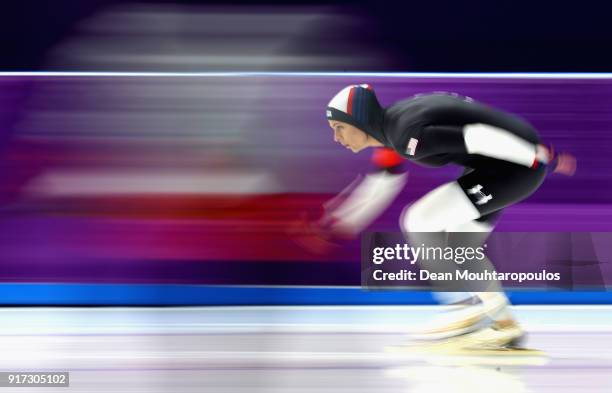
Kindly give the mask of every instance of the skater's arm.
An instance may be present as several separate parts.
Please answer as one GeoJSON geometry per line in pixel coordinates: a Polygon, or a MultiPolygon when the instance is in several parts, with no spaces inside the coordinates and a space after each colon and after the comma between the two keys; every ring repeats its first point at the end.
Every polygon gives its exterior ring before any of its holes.
{"type": "Polygon", "coordinates": [[[322,226],[327,227],[333,232],[348,236],[354,236],[361,232],[379,216],[393,201],[405,185],[407,174],[392,174],[385,171],[366,175],[352,193],[333,210],[327,210],[320,222],[322,226]]]}
{"type": "Polygon", "coordinates": [[[289,231],[296,242],[309,251],[316,254],[326,254],[333,250],[341,240],[355,237],[377,218],[392,202],[404,187],[408,173],[403,172],[402,164],[405,160],[390,148],[376,149],[372,159],[374,166],[374,171],[364,176],[360,175],[348,186],[336,196],[323,205],[324,213],[317,221],[309,221],[305,215],[302,220],[291,227],[289,231]]]}
{"type": "Polygon", "coordinates": [[[532,143],[504,129],[484,124],[470,124],[463,126],[428,126],[423,128],[418,147],[415,152],[416,158],[442,154],[471,154],[480,155],[521,165],[532,168],[536,168],[541,165],[547,165],[552,159],[552,151],[543,145],[532,143]]]}
{"type": "Polygon", "coordinates": [[[401,171],[403,159],[389,148],[376,149],[372,159],[375,166],[375,171],[359,178],[349,186],[350,191],[345,190],[341,194],[324,205],[325,212],[319,224],[329,229],[334,233],[338,233],[347,236],[354,236],[362,231],[381,214],[389,206],[405,186],[407,174],[401,171]]]}

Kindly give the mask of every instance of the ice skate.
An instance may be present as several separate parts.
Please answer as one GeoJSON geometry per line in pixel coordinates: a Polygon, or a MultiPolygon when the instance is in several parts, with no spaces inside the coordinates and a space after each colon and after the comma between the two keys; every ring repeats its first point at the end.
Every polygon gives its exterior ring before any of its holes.
{"type": "Polygon", "coordinates": [[[441,340],[466,334],[477,330],[483,327],[487,322],[487,314],[483,312],[482,308],[478,306],[468,305],[461,305],[457,306],[453,306],[453,309],[446,311],[437,316],[430,322],[411,334],[412,338],[417,340],[430,341],[441,340]]]}
{"type": "Polygon", "coordinates": [[[508,365],[542,365],[548,363],[548,358],[543,351],[524,347],[525,333],[513,319],[496,321],[480,329],[464,334],[437,340],[419,340],[408,344],[387,348],[387,352],[410,354],[430,363],[442,365],[493,365],[497,366],[508,365]]]}
{"type": "Polygon", "coordinates": [[[508,304],[506,297],[497,293],[486,294],[484,303],[480,298],[475,296],[458,303],[454,303],[452,309],[442,313],[433,319],[434,320],[412,334],[412,338],[417,340],[434,341],[447,339],[463,335],[480,330],[491,324],[491,317],[499,314],[505,311],[508,304]]]}
{"type": "Polygon", "coordinates": [[[471,333],[444,340],[428,348],[424,346],[423,350],[430,353],[429,362],[446,365],[490,365],[494,366],[541,365],[548,363],[548,358],[545,352],[524,346],[526,335],[522,328],[512,319],[497,321],[484,328],[471,333]]]}
{"type": "Polygon", "coordinates": [[[510,348],[520,348],[525,340],[525,333],[519,325],[512,319],[500,321],[494,321],[490,324],[466,334],[459,335],[440,340],[435,341],[428,343],[431,345],[443,347],[456,350],[480,350],[510,348]]]}

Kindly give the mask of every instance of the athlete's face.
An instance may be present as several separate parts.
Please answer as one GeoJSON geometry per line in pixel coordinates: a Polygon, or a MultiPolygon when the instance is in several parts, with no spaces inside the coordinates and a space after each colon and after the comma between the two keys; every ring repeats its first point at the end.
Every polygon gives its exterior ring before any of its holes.
{"type": "Polygon", "coordinates": [[[329,123],[334,132],[334,141],[341,144],[348,149],[349,149],[356,153],[369,146],[369,138],[367,134],[354,126],[346,123],[334,120],[329,121],[329,123]]]}

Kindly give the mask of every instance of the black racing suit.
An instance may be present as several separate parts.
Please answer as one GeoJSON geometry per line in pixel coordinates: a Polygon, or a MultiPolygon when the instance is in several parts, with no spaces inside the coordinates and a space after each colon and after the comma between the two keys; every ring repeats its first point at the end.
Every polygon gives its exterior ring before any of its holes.
{"type": "MultiPolygon", "coordinates": [[[[530,157],[524,157],[514,160],[512,149],[505,152],[503,147],[496,146],[512,135],[527,145],[532,144],[534,149],[541,142],[537,131],[523,119],[455,94],[437,93],[422,95],[400,101],[384,110],[383,133],[386,139],[386,145],[414,163],[424,166],[433,167],[455,164],[464,167],[465,171],[457,181],[481,214],[480,222],[495,218],[492,213],[496,212],[527,197],[535,191],[543,181],[546,174],[546,164],[535,159],[532,164],[524,161],[530,157]],[[474,134],[481,135],[488,141],[484,144],[477,142],[472,144],[478,145],[478,152],[470,151],[470,142],[466,136],[465,127],[474,124],[491,126],[497,139],[488,140],[487,131],[474,134]],[[499,157],[501,148],[504,158],[499,157]],[[522,165],[515,161],[523,161],[522,165]]],[[[517,157],[526,154],[518,152],[517,157]]]]}

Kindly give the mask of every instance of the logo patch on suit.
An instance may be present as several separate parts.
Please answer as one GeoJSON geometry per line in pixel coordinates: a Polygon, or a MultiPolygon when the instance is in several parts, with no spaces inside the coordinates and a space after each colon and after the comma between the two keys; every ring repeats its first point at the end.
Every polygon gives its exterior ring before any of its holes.
{"type": "Polygon", "coordinates": [[[487,195],[482,191],[482,185],[478,184],[477,185],[467,190],[468,195],[474,195],[476,198],[476,202],[474,202],[478,205],[482,205],[487,203],[491,200],[493,199],[491,194],[487,195]]]}

